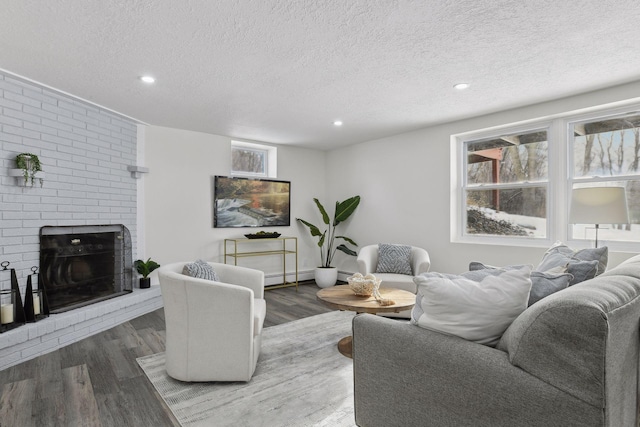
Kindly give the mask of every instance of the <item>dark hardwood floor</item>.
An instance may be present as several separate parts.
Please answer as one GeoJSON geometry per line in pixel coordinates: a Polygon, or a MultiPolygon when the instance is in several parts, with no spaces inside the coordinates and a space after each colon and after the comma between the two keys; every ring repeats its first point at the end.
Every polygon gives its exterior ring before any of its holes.
{"type": "MultiPolygon", "coordinates": [[[[10,368],[0,371],[0,427],[57,426],[179,426],[176,422],[137,363],[136,358],[164,351],[165,326],[163,309],[159,309],[91,337],[10,368]]],[[[316,300],[315,294],[319,289],[314,282],[307,282],[300,285],[297,293],[295,288],[283,288],[266,291],[267,313],[265,323],[267,327],[326,312],[331,311],[316,300]]]]}

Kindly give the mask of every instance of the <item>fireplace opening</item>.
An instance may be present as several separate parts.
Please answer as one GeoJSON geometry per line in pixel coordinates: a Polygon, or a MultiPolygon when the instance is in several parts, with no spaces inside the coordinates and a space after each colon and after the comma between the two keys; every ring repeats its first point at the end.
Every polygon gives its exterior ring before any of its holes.
{"type": "Polygon", "coordinates": [[[130,232],[124,225],[94,225],[92,226],[45,226],[40,229],[40,273],[47,296],[51,313],[58,313],[132,292],[133,284],[132,255],[130,232]]]}

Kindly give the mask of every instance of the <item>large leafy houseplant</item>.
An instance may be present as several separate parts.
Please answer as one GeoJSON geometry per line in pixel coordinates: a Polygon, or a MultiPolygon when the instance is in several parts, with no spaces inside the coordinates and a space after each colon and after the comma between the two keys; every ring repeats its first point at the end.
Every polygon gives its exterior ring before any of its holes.
{"type": "Polygon", "coordinates": [[[353,256],[358,255],[355,251],[351,249],[343,243],[336,246],[335,239],[341,239],[350,244],[358,247],[357,243],[348,237],[340,235],[336,235],[336,227],[350,217],[360,203],[360,196],[354,196],[342,202],[336,202],[335,210],[333,219],[332,221],[324,207],[317,198],[313,199],[321,214],[324,223],[327,227],[323,231],[318,227],[301,218],[297,218],[298,221],[308,227],[312,236],[318,237],[318,245],[320,249],[321,264],[320,268],[331,268],[334,255],[338,249],[344,253],[353,256]]]}

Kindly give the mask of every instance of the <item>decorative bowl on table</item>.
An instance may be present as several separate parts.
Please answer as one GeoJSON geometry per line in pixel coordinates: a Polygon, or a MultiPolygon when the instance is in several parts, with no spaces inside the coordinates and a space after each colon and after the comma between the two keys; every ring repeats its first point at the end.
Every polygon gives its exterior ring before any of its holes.
{"type": "Polygon", "coordinates": [[[368,274],[365,276],[359,273],[357,273],[352,276],[347,278],[349,288],[353,291],[355,295],[368,297],[374,294],[380,287],[381,279],[377,279],[373,274],[368,274]]]}
{"type": "Polygon", "coordinates": [[[257,233],[245,234],[244,236],[249,239],[274,238],[276,238],[281,236],[281,234],[277,232],[259,232],[257,233]]]}

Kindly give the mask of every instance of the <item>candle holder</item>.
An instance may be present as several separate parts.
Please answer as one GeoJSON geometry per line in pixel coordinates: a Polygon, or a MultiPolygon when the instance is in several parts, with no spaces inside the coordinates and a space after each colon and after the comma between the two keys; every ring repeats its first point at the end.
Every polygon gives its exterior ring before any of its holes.
{"type": "Polygon", "coordinates": [[[16,317],[15,291],[11,289],[0,290],[0,325],[4,328],[8,328],[13,325],[16,317]]]}
{"type": "Polygon", "coordinates": [[[40,275],[37,272],[38,266],[31,267],[32,273],[28,276],[25,297],[24,310],[27,322],[35,322],[40,320],[49,316],[49,312],[48,303],[45,291],[41,285],[40,275]],[[37,288],[33,289],[32,277],[37,275],[37,288]]]}
{"type": "Polygon", "coordinates": [[[2,333],[24,324],[25,322],[25,316],[17,280],[15,269],[8,269],[9,261],[5,261],[0,264],[1,269],[0,274],[5,275],[8,273],[10,274],[10,287],[6,289],[2,289],[2,283],[0,280],[0,333],[2,333]]]}

